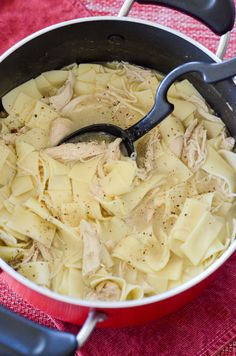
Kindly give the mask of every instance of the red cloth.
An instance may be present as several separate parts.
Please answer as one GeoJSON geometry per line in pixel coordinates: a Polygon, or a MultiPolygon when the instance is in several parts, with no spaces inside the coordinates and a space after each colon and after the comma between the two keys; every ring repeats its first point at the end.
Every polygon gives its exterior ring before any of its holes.
{"type": "MultiPolygon", "coordinates": [[[[87,344],[79,352],[80,356],[121,355],[127,356],[138,355],[158,355],[162,356],[177,355],[200,356],[217,355],[236,355],[236,254],[234,254],[221,271],[217,280],[195,300],[174,314],[147,325],[130,328],[96,330],[87,344]]],[[[123,2],[122,0],[113,1],[83,0],[78,1],[72,0],[46,0],[42,1],[34,0],[0,0],[0,53],[25,36],[37,30],[54,23],[78,17],[83,17],[99,15],[116,15],[123,2]]],[[[146,19],[176,28],[194,38],[212,50],[216,50],[218,38],[196,21],[184,15],[178,14],[174,11],[152,6],[142,6],[135,4],[130,15],[146,19]]],[[[73,332],[77,332],[77,327],[58,321],[41,311],[36,309],[16,295],[3,281],[0,273],[0,303],[20,314],[34,321],[50,327],[73,332]]],[[[232,34],[230,46],[227,52],[227,57],[236,56],[236,28],[232,34]]]]}

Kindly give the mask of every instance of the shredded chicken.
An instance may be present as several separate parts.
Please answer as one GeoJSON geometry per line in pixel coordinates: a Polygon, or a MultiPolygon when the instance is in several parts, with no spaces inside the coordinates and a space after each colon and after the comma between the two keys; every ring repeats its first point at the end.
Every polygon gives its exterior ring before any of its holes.
{"type": "Polygon", "coordinates": [[[212,114],[208,112],[207,112],[201,108],[199,106],[198,111],[199,115],[204,118],[210,121],[215,122],[222,124],[222,120],[218,117],[217,116],[212,114]]]}
{"type": "Polygon", "coordinates": [[[41,258],[45,261],[49,261],[52,260],[52,256],[50,252],[49,253],[49,249],[39,242],[35,241],[34,241],[31,247],[28,252],[28,254],[26,254],[22,262],[22,264],[27,263],[31,261],[36,261],[40,258],[41,258]]]}
{"type": "Polygon", "coordinates": [[[117,301],[120,299],[121,291],[117,284],[111,281],[107,281],[99,283],[96,288],[96,293],[99,298],[99,299],[103,300],[112,301],[117,301]]]}
{"type": "Polygon", "coordinates": [[[19,129],[18,128],[17,132],[9,133],[4,133],[0,134],[0,139],[3,139],[6,144],[9,144],[14,145],[16,143],[16,139],[20,136],[26,132],[27,132],[28,129],[25,127],[23,127],[19,129]]]}
{"type": "Polygon", "coordinates": [[[107,162],[112,161],[119,160],[121,156],[120,145],[122,141],[122,139],[118,138],[109,144],[109,145],[107,150],[105,154],[105,159],[107,162]]]}
{"type": "Polygon", "coordinates": [[[182,159],[188,166],[188,167],[194,171],[197,171],[205,161],[207,153],[206,143],[207,137],[207,132],[203,127],[202,123],[199,124],[196,118],[188,127],[184,135],[184,145],[182,155],[182,159]]]}
{"type": "Polygon", "coordinates": [[[76,110],[77,106],[81,106],[92,101],[94,96],[90,94],[85,94],[87,95],[81,95],[77,97],[76,97],[69,102],[68,103],[68,104],[63,107],[62,112],[64,114],[68,114],[66,113],[71,112],[75,110],[76,110]]]}
{"type": "Polygon", "coordinates": [[[38,255],[37,243],[35,242],[34,241],[31,247],[28,251],[28,252],[24,257],[23,262],[22,260],[22,264],[27,263],[31,261],[35,261],[37,259],[38,255]]]}
{"type": "Polygon", "coordinates": [[[221,133],[220,138],[221,136],[221,142],[220,147],[221,149],[230,150],[230,152],[233,148],[235,144],[235,140],[234,138],[229,136],[227,137],[226,131],[224,129],[221,133]]]}
{"type": "Polygon", "coordinates": [[[53,158],[65,162],[84,161],[100,155],[105,154],[104,161],[108,162],[120,159],[120,148],[119,150],[121,139],[117,138],[117,139],[107,145],[103,142],[99,143],[95,142],[81,142],[76,144],[72,143],[63,144],[59,146],[45,149],[45,152],[53,158]]]}
{"type": "Polygon", "coordinates": [[[73,96],[73,91],[75,80],[73,75],[71,71],[69,71],[68,76],[68,78],[65,84],[62,88],[60,88],[57,94],[58,95],[52,96],[49,98],[49,102],[53,108],[54,109],[58,111],[59,111],[65,107],[65,105],[69,103],[73,96]]]}
{"type": "Polygon", "coordinates": [[[90,223],[84,220],[81,220],[80,225],[80,232],[81,236],[83,239],[83,260],[82,273],[85,277],[91,274],[96,272],[100,265],[101,259],[101,246],[99,240],[98,234],[96,228],[90,223]]]}
{"type": "Polygon", "coordinates": [[[148,70],[136,65],[135,66],[126,62],[122,61],[121,64],[125,70],[126,72],[127,77],[132,80],[137,81],[143,82],[146,79],[150,78],[152,73],[151,70],[148,70]]]}
{"type": "Polygon", "coordinates": [[[51,146],[56,146],[61,140],[64,137],[70,133],[72,129],[72,123],[69,119],[63,118],[60,118],[62,117],[56,119],[52,122],[49,140],[51,146]]]}
{"type": "Polygon", "coordinates": [[[75,144],[71,143],[63,144],[59,146],[46,149],[45,152],[47,154],[53,158],[60,161],[67,162],[83,161],[87,160],[104,153],[106,149],[106,145],[102,143],[103,144],[98,144],[95,142],[82,142],[75,144]]]}
{"type": "Polygon", "coordinates": [[[209,174],[202,170],[200,170],[195,173],[195,179],[197,191],[201,194],[212,192],[216,192],[223,195],[221,196],[227,201],[231,201],[232,196],[229,192],[229,188],[227,182],[223,179],[219,177],[212,175],[209,174]]]}
{"type": "Polygon", "coordinates": [[[121,291],[118,285],[115,283],[111,281],[103,281],[96,286],[95,292],[92,292],[87,295],[87,299],[94,300],[113,301],[120,301],[121,291]]]}
{"type": "Polygon", "coordinates": [[[40,252],[41,256],[42,256],[43,260],[48,261],[50,261],[52,259],[52,255],[49,248],[48,248],[41,243],[39,242],[37,242],[37,247],[40,252]]]}
{"type": "MultiPolygon", "coordinates": [[[[105,177],[106,174],[104,170],[106,163],[112,162],[120,159],[121,155],[120,148],[121,139],[117,138],[117,139],[109,144],[102,159],[99,162],[97,168],[97,175],[100,179],[101,178],[105,177]]],[[[100,185],[95,183],[94,181],[93,187],[90,188],[94,192],[98,192],[94,194],[96,195],[103,195],[104,193],[100,185]]]]}
{"type": "Polygon", "coordinates": [[[110,85],[110,87],[109,91],[104,91],[98,92],[96,96],[97,100],[103,104],[112,105],[116,104],[116,109],[113,111],[120,110],[121,108],[125,108],[133,111],[140,115],[141,117],[145,117],[146,112],[135,105],[137,102],[137,97],[131,92],[125,91],[114,87],[110,85]]]}
{"type": "MultiPolygon", "coordinates": [[[[160,134],[158,130],[153,130],[153,131],[150,137],[147,141],[145,146],[145,150],[144,157],[142,165],[144,166],[146,173],[150,172],[154,167],[155,162],[155,158],[158,150],[158,146],[160,145],[160,134]]],[[[138,152],[138,156],[142,156],[142,152],[138,152]]]]}

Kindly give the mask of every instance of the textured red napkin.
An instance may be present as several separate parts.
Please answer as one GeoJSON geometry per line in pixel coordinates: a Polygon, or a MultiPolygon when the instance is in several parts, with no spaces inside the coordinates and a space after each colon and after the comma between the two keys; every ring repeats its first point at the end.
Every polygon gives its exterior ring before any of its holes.
{"type": "MultiPolygon", "coordinates": [[[[130,328],[96,330],[89,341],[78,354],[82,356],[118,355],[131,356],[159,355],[164,356],[179,356],[236,355],[236,254],[234,254],[219,273],[218,279],[195,300],[177,312],[167,317],[147,325],[130,328]]],[[[35,31],[51,24],[78,17],[85,17],[99,15],[116,15],[123,2],[122,0],[113,1],[85,0],[46,0],[42,1],[34,0],[0,0],[0,53],[22,38],[35,31]]],[[[214,35],[202,25],[196,21],[174,11],[152,6],[142,6],[135,4],[130,14],[132,16],[150,20],[180,30],[202,43],[214,52],[218,42],[218,37],[214,35]]],[[[57,320],[30,305],[11,290],[1,278],[0,272],[0,303],[20,314],[44,325],[62,330],[77,332],[77,327],[57,320]]],[[[236,30],[234,30],[231,38],[231,42],[226,57],[236,56],[236,30]]]]}

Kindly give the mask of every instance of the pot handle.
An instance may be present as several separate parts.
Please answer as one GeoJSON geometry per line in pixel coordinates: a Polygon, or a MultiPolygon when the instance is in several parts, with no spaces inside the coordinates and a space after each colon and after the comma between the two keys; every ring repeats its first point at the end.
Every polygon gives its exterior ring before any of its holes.
{"type": "Polygon", "coordinates": [[[193,0],[181,1],[183,0],[135,0],[141,4],[151,4],[160,5],[174,9],[184,13],[193,17],[203,23],[215,33],[218,35],[222,35],[232,30],[234,25],[235,17],[235,12],[234,1],[232,0],[193,0]]]}
{"type": "MultiPolygon", "coordinates": [[[[198,20],[204,24],[209,28],[215,33],[222,36],[217,52],[217,57],[223,58],[227,47],[231,31],[234,25],[235,19],[235,8],[233,0],[185,0],[187,1],[179,0],[136,0],[139,4],[151,4],[160,5],[174,9],[186,14],[198,20]]],[[[135,1],[135,0],[125,0],[125,1],[120,11],[118,16],[126,16],[135,1]]]]}
{"type": "Polygon", "coordinates": [[[17,356],[15,355],[25,356],[73,356],[77,348],[83,346],[96,326],[97,323],[105,320],[106,315],[101,312],[94,311],[90,311],[86,321],[80,330],[77,336],[72,334],[51,329],[42,326],[20,316],[1,306],[0,307],[0,354],[7,356],[17,356]]]}

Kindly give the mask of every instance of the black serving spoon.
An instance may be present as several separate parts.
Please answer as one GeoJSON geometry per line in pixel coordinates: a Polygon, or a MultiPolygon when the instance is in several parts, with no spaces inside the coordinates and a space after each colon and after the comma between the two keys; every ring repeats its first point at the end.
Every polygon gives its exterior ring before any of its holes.
{"type": "Polygon", "coordinates": [[[150,112],[141,120],[129,128],[125,130],[116,125],[103,123],[101,124],[95,124],[84,127],[72,133],[61,140],[59,144],[71,142],[96,141],[101,141],[101,139],[110,142],[116,138],[121,138],[123,143],[123,152],[125,151],[126,155],[135,157],[135,151],[133,143],[155,127],[173,111],[174,107],[167,99],[167,93],[171,85],[181,76],[189,72],[198,72],[201,76],[204,82],[209,83],[214,83],[233,77],[236,73],[236,58],[219,63],[189,62],[178,67],[171,71],[162,81],[157,91],[154,105],[150,112]]]}

